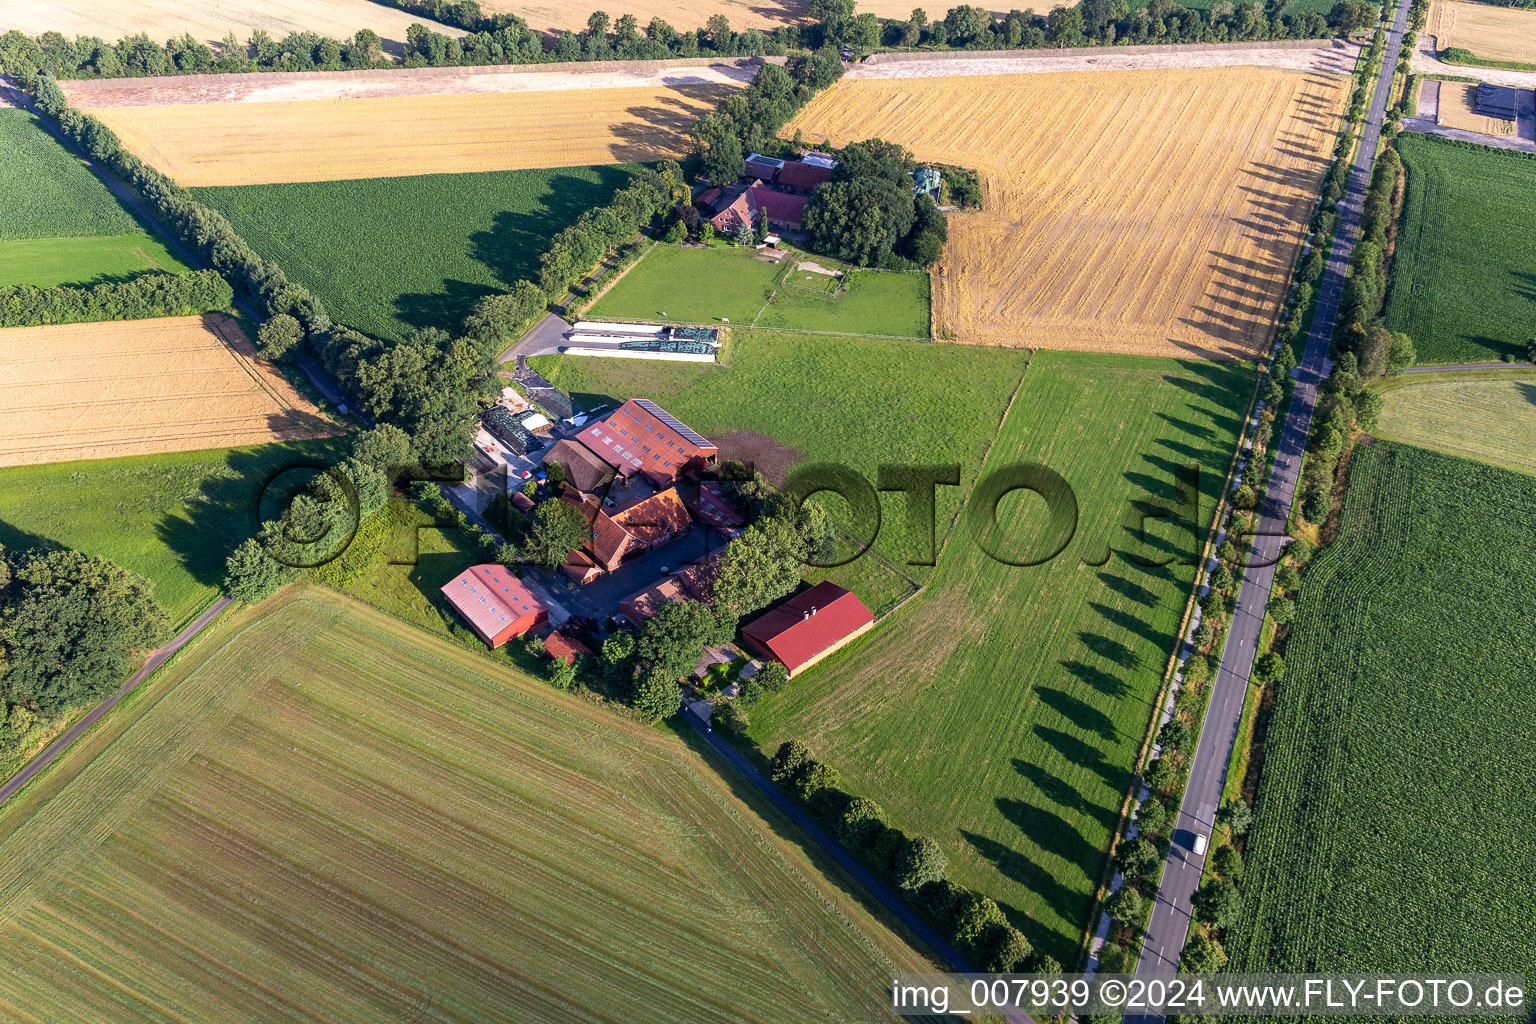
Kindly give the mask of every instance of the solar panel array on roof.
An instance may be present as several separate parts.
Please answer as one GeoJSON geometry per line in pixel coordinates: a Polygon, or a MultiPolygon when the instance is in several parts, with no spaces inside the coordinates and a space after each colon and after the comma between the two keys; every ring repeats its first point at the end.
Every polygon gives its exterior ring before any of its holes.
{"type": "Polygon", "coordinates": [[[704,342],[714,345],[718,345],[718,329],[706,327],[684,326],[675,326],[670,329],[670,337],[675,340],[682,339],[693,341],[704,342]]]}
{"type": "Polygon", "coordinates": [[[645,399],[634,399],[635,404],[671,428],[680,436],[694,444],[703,447],[714,447],[712,442],[695,431],[654,403],[645,399]]]}

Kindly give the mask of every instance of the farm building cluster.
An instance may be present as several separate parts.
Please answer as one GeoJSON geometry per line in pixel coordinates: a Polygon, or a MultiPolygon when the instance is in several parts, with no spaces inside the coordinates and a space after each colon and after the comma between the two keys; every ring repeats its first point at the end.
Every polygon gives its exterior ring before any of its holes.
{"type": "Polygon", "coordinates": [[[721,344],[718,328],[611,321],[581,321],[572,325],[565,335],[566,344],[560,348],[564,354],[624,358],[638,358],[677,361],[715,362],[721,344]]]}
{"type": "Polygon", "coordinates": [[[706,210],[708,222],[719,232],[733,235],[744,225],[755,230],[764,220],[770,228],[799,233],[802,229],[804,209],[811,193],[817,186],[831,180],[836,161],[823,154],[808,151],[797,160],[784,160],[753,153],[745,161],[743,178],[737,182],[710,188],[700,195],[698,201],[706,210]]]}
{"type": "MultiPolygon", "coordinates": [[[[554,497],[579,511],[588,528],[582,541],[544,582],[494,563],[472,566],[442,588],[446,600],[486,645],[494,649],[519,636],[563,621],[550,613],[556,601],[599,616],[618,617],[629,627],[639,627],[672,601],[709,601],[722,546],[748,525],[749,517],[728,485],[710,477],[720,455],[716,445],[652,401],[632,398],[616,409],[584,421],[546,447],[541,464],[560,467],[554,497]]],[[[825,581],[777,604],[741,627],[742,648],[727,647],[744,659],[778,660],[792,674],[816,662],[869,629],[875,618],[853,593],[825,581]]],[[[514,413],[499,404],[485,415],[487,431],[514,439],[527,451],[542,442],[531,434],[535,417],[550,425],[536,409],[514,413]]],[[[576,629],[555,628],[544,637],[545,654],[570,663],[592,649],[576,629]]],[[[520,490],[507,492],[510,505],[525,513],[534,511],[534,501],[520,490]]],[[[723,655],[706,653],[702,667],[723,655]]]]}

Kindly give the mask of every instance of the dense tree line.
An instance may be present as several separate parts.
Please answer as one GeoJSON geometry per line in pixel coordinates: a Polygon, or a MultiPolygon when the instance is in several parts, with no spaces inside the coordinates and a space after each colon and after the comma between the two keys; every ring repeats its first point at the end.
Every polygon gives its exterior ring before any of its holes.
{"type": "Polygon", "coordinates": [[[68,550],[32,550],[9,552],[0,547],[0,756],[7,756],[33,741],[38,729],[68,709],[102,699],[117,689],[135,666],[139,655],[166,641],[170,626],[147,581],[108,560],[68,550]]]}
{"type": "MultiPolygon", "coordinates": [[[[540,274],[537,286],[547,299],[559,299],[610,250],[633,239],[639,230],[687,199],[689,193],[680,165],[671,160],[662,162],[656,170],[642,170],[634,174],[627,186],[615,193],[608,206],[586,210],[575,223],[556,233],[540,260],[540,274]]],[[[524,311],[534,294],[520,281],[509,294],[515,299],[499,296],[478,306],[464,326],[477,338],[493,334],[497,329],[488,326],[493,322],[511,322],[511,310],[524,311]]]]}
{"type": "Polygon", "coordinates": [[[702,160],[702,175],[717,183],[732,183],[744,173],[744,155],[753,151],[772,153],[784,150],[787,145],[777,138],[779,130],[817,93],[839,79],[843,72],[843,64],[835,49],[822,48],[810,53],[791,56],[783,66],[764,65],[746,89],[733,91],[715,110],[703,116],[692,129],[696,153],[702,160]]]}
{"type": "Polygon", "coordinates": [[[1036,956],[1028,939],[1010,923],[994,900],[947,879],[947,859],[938,843],[926,836],[911,836],[888,823],[884,810],[871,799],[855,796],[839,788],[840,776],[836,770],[814,758],[802,742],[791,740],[781,745],[772,758],[769,772],[775,783],[793,795],[834,832],[843,846],[900,889],[912,905],[982,971],[1060,973],[1061,965],[1049,956],[1036,956]]]}
{"type": "Polygon", "coordinates": [[[228,283],[215,271],[206,270],[177,274],[147,274],[123,282],[108,282],[86,287],[64,285],[45,287],[24,285],[0,287],[0,327],[34,326],[71,323],[128,320],[170,316],[181,316],[227,310],[232,306],[233,294],[228,283]]]}

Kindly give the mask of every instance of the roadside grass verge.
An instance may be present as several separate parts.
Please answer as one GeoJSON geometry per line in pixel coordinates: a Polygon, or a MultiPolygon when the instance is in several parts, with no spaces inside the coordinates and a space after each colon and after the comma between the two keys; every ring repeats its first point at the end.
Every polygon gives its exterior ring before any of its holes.
{"type": "MultiPolygon", "coordinates": [[[[952,533],[926,589],[866,637],[795,679],[784,693],[753,708],[749,735],[765,753],[793,737],[843,772],[847,789],[873,798],[887,810],[894,826],[935,837],[948,854],[951,878],[995,898],[1042,952],[1072,966],[1193,579],[1194,570],[1238,432],[1252,377],[1252,365],[1037,352],[987,460],[988,470],[1034,461],[1062,475],[1076,494],[1077,518],[1063,554],[1033,567],[1002,564],[978,546],[967,515],[952,533]],[[1201,505],[1158,521],[1178,503],[1177,472],[1199,467],[1201,505]]],[[[1059,538],[1070,520],[1048,517],[1042,499],[1022,490],[1000,500],[995,545],[1018,560],[1059,538]]]]}
{"type": "Polygon", "coordinates": [[[220,593],[227,556],[234,546],[252,533],[252,511],[268,478],[289,464],[333,460],[347,449],[345,437],[326,440],[0,468],[0,542],[7,550],[59,546],[106,558],[147,578],[174,625],[183,625],[220,593]]]}
{"type": "Polygon", "coordinates": [[[1395,142],[1407,169],[1407,182],[1384,313],[1387,326],[1412,336],[1421,365],[1495,361],[1508,356],[1521,358],[1536,321],[1536,192],[1529,185],[1536,172],[1536,156],[1404,132],[1395,142]]]}
{"type": "Polygon", "coordinates": [[[117,1021],[224,1018],[230,1006],[293,1020],[390,1021],[430,1012],[455,1019],[496,1018],[516,991],[519,1020],[621,1019],[643,1023],[719,1017],[779,1020],[787,990],[808,1015],[827,1020],[874,1020],[882,1011],[880,977],[936,967],[872,915],[845,880],[799,848],[793,827],[740,789],[746,784],[668,733],[619,717],[327,590],[298,586],[223,625],[219,644],[197,644],[5,807],[0,820],[0,1000],[42,1018],[79,1014],[117,1021]]]}
{"type": "Polygon", "coordinates": [[[318,295],[335,320],[377,337],[399,341],[417,327],[438,327],[453,331],[479,298],[501,291],[520,278],[536,278],[550,238],[590,208],[603,207],[639,165],[603,166],[202,188],[192,190],[199,200],[221,211],[255,250],[318,295]]]}

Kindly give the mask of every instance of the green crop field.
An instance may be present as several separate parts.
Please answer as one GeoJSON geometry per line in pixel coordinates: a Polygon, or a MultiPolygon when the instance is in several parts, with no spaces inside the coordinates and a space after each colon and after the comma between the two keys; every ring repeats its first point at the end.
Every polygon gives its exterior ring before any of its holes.
{"type": "Polygon", "coordinates": [[[1408,178],[1385,310],[1386,325],[1413,337],[1421,364],[1491,361],[1513,353],[1523,358],[1525,343],[1536,331],[1536,192],[1530,185],[1536,174],[1536,156],[1405,133],[1395,143],[1407,167],[1408,178]]]}
{"type": "Polygon", "coordinates": [[[177,271],[189,269],[165,248],[82,162],[70,154],[28,111],[0,107],[0,181],[7,183],[0,190],[0,286],[19,285],[87,284],[109,279],[123,279],[154,270],[177,271]]]}
{"type": "Polygon", "coordinates": [[[714,762],[670,733],[645,728],[326,590],[292,588],[256,612],[237,612],[3,809],[0,833],[0,1005],[27,1019],[347,1021],[574,1021],[785,1020],[876,1021],[893,971],[937,969],[867,912],[826,864],[807,859],[786,822],[714,762]]]}
{"type": "MultiPolygon", "coordinates": [[[[802,738],[818,757],[843,772],[845,789],[877,800],[900,828],[934,837],[948,853],[951,877],[996,899],[1040,949],[1072,965],[1116,821],[1192,581],[1193,564],[1231,456],[1253,369],[1247,365],[1038,352],[987,460],[988,475],[1018,462],[1037,462],[1064,476],[1079,503],[1075,530],[1062,554],[1040,565],[1018,568],[995,560],[978,545],[965,515],[952,533],[926,589],[864,638],[796,679],[788,690],[753,709],[750,736],[767,752],[787,738],[802,738]],[[1140,541],[1139,514],[1168,506],[1177,494],[1174,474],[1187,465],[1200,467],[1202,507],[1148,526],[1149,543],[1140,541]]],[[[1019,491],[997,505],[1003,553],[1022,561],[1065,527],[1060,520],[1047,521],[1042,500],[1019,491]]]]}
{"type": "MultiPolygon", "coordinates": [[[[753,249],[733,247],[696,248],[657,244],[586,312],[591,317],[713,324],[754,325],[760,328],[911,338],[929,337],[930,286],[927,274],[850,270],[846,289],[829,296],[833,277],[759,259],[753,249]]],[[[808,255],[806,259],[828,268],[846,269],[840,262],[808,255]]]]}
{"type": "Polygon", "coordinates": [[[1513,369],[1432,374],[1410,374],[1384,379],[1372,386],[1383,394],[1385,401],[1375,434],[1380,437],[1474,459],[1536,475],[1536,372],[1513,369]]]}
{"type": "MultiPolygon", "coordinates": [[[[721,444],[725,458],[751,457],[770,474],[799,460],[847,464],[874,482],[879,464],[908,465],[959,464],[963,486],[938,488],[938,516],[946,525],[959,507],[959,495],[971,484],[1028,362],[1028,352],[887,339],[832,337],[735,330],[725,352],[729,366],[573,356],[537,357],[529,362],[585,406],[637,397],[648,397],[721,444]]],[[[892,493],[885,500],[885,518],[877,548],[900,564],[916,554],[915,537],[905,530],[905,497],[892,493]]]]}
{"type": "Polygon", "coordinates": [[[1305,573],[1267,738],[1254,827],[1248,838],[1244,915],[1226,942],[1234,970],[1407,974],[1419,972],[1536,972],[1536,937],[1528,926],[1536,858],[1536,632],[1529,610],[1536,605],[1536,480],[1524,475],[1389,442],[1377,442],[1354,455],[1339,538],[1305,573]]]}
{"type": "Polygon", "coordinates": [[[520,278],[536,277],[550,238],[590,208],[603,206],[627,181],[636,164],[193,189],[200,199],[224,213],[249,244],[319,296],[335,320],[381,338],[401,339],[416,327],[439,327],[453,331],[479,298],[501,290],[520,278]]]}
{"type": "Polygon", "coordinates": [[[179,273],[190,269],[156,236],[136,234],[0,241],[0,265],[6,268],[0,275],[0,285],[31,285],[41,287],[61,285],[87,285],[109,280],[121,280],[152,272],[179,273]]]}
{"type": "Polygon", "coordinates": [[[260,499],[264,481],[288,465],[332,458],[347,449],[345,438],[326,440],[5,468],[0,470],[0,544],[9,550],[58,545],[109,558],[148,579],[173,622],[188,620],[220,592],[227,553],[251,532],[251,505],[260,499]]]}

